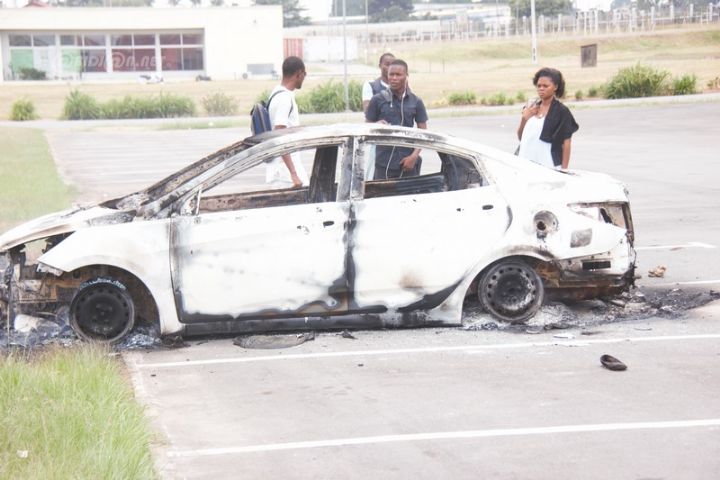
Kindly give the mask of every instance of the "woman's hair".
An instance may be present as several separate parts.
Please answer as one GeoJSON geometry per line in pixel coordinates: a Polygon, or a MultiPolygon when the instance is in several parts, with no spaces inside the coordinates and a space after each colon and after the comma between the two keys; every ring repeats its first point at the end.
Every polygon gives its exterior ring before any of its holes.
{"type": "Polygon", "coordinates": [[[561,72],[559,70],[552,68],[545,67],[538,70],[535,74],[533,78],[533,85],[537,86],[538,81],[540,77],[548,77],[554,84],[557,88],[555,95],[559,98],[563,97],[565,93],[565,82],[561,72]]]}

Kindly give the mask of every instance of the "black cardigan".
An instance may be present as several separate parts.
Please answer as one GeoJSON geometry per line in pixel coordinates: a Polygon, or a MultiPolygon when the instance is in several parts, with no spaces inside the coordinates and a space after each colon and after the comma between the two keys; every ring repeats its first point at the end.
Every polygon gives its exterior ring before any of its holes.
{"type": "Polygon", "coordinates": [[[570,138],[579,128],[570,110],[563,104],[554,97],[545,119],[542,131],[541,130],[540,140],[551,143],[551,153],[554,165],[558,166],[562,164],[562,146],[564,141],[570,138]]]}

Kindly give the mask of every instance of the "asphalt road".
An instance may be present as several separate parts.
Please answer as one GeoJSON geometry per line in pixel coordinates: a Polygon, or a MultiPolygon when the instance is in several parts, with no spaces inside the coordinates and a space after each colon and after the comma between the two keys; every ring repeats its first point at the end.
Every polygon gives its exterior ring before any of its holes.
{"type": "MultiPolygon", "coordinates": [[[[326,333],[314,341],[286,350],[246,350],[233,345],[231,339],[192,341],[189,349],[126,354],[139,396],[164,439],[155,447],[158,470],[167,478],[373,478],[694,479],[717,478],[720,470],[720,307],[716,302],[679,320],[649,319],[560,332],[574,338],[557,338],[558,330],[537,334],[440,329],[356,332],[357,341],[326,333]],[[610,353],[629,364],[626,372],[611,372],[600,367],[599,356],[610,353]]],[[[720,120],[720,103],[638,106],[576,110],[580,130],[573,140],[572,167],[609,173],[626,182],[631,195],[641,275],[658,264],[668,267],[665,278],[641,278],[640,284],[657,288],[720,289],[720,199],[717,125],[720,120]]],[[[53,152],[64,176],[81,187],[88,197],[112,196],[137,189],[248,133],[239,129],[150,131],[101,129],[96,131],[47,131],[53,152]]],[[[475,139],[506,150],[514,150],[518,115],[498,115],[430,119],[430,128],[475,139]]]]}

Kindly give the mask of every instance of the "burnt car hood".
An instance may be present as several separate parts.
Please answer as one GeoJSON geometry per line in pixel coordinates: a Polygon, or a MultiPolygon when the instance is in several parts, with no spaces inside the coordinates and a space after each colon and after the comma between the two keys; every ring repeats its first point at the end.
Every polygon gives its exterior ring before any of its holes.
{"type": "Polygon", "coordinates": [[[134,218],[133,214],[100,206],[82,207],[76,206],[69,209],[40,217],[15,227],[0,236],[0,252],[5,251],[22,244],[55,235],[70,233],[82,228],[97,224],[103,224],[122,223],[130,221],[134,218]]]}

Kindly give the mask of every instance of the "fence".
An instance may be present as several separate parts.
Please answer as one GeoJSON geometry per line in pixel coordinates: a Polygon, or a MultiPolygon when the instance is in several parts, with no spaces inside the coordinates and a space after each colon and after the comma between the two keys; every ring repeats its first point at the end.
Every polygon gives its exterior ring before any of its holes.
{"type": "MultiPolygon", "coordinates": [[[[572,15],[538,16],[536,26],[538,35],[588,35],[614,33],[652,31],[658,28],[671,28],[682,25],[720,23],[720,7],[710,4],[705,7],[696,8],[691,4],[684,9],[675,8],[671,5],[648,10],[626,9],[618,9],[608,12],[594,10],[578,12],[572,15]]],[[[411,42],[457,40],[461,39],[498,38],[527,35],[531,34],[530,19],[526,17],[499,16],[465,21],[447,20],[428,22],[426,27],[419,27],[417,21],[411,28],[403,27],[401,23],[393,24],[398,27],[365,32],[357,31],[353,33],[363,45],[367,40],[370,45],[411,42]],[[400,27],[404,30],[398,33],[400,27]]]]}

